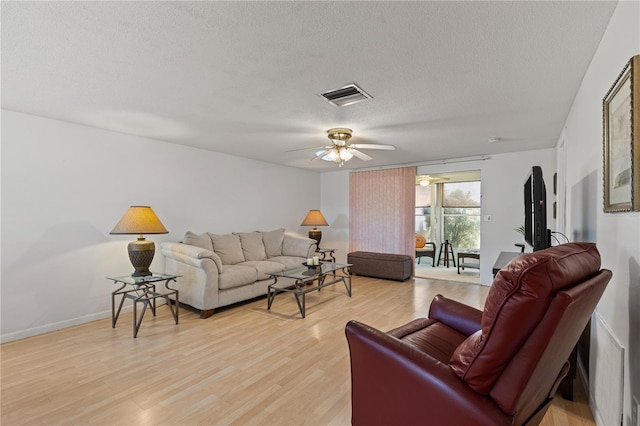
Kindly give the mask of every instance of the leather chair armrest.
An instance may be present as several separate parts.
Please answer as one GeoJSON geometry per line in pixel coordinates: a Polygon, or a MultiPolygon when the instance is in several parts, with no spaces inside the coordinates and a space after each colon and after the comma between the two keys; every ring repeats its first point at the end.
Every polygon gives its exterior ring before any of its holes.
{"type": "Polygon", "coordinates": [[[423,425],[466,424],[494,426],[510,424],[509,419],[493,402],[489,397],[478,394],[461,381],[447,365],[392,336],[356,321],[349,321],[345,330],[351,355],[352,395],[352,424],[356,426],[361,425],[382,424],[423,425]]]}
{"type": "Polygon", "coordinates": [[[482,311],[459,302],[445,297],[441,295],[437,295],[433,300],[430,306],[429,313],[429,318],[439,321],[467,336],[471,335],[481,329],[482,311]]]}

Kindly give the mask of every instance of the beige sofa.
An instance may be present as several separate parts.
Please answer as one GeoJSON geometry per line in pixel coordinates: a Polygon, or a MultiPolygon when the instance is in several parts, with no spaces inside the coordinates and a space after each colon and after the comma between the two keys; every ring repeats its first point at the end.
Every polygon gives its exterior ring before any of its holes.
{"type": "Polygon", "coordinates": [[[197,235],[188,231],[182,243],[167,242],[161,244],[161,251],[165,258],[165,273],[182,275],[174,285],[179,291],[179,301],[201,311],[201,318],[206,318],[212,315],[217,308],[267,294],[267,286],[274,281],[267,274],[295,267],[300,267],[315,251],[315,240],[288,233],[284,229],[262,232],[236,233],[220,235],[208,233],[197,235]]]}

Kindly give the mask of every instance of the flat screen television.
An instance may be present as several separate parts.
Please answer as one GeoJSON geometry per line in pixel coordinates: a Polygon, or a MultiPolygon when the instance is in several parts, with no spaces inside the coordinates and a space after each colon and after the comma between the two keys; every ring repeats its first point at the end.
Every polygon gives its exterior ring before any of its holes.
{"type": "Polygon", "coordinates": [[[533,251],[541,250],[550,247],[550,232],[547,227],[546,190],[541,167],[537,166],[533,166],[524,184],[524,209],[525,215],[524,219],[525,241],[532,247],[533,251]]]}

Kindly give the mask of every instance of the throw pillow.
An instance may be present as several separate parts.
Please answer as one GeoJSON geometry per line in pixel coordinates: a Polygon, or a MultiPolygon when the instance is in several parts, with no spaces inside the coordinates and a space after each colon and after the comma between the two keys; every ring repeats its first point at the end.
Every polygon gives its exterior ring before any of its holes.
{"type": "Polygon", "coordinates": [[[282,255],[282,249],[284,237],[285,229],[281,228],[272,231],[266,232],[261,232],[266,254],[269,258],[282,255]]]}
{"type": "Polygon", "coordinates": [[[315,248],[315,240],[310,239],[306,237],[291,234],[287,234],[283,241],[282,254],[284,256],[290,256],[308,258],[313,251],[311,247],[315,248]]]}
{"type": "Polygon", "coordinates": [[[263,241],[262,236],[259,232],[255,232],[251,233],[238,233],[240,240],[245,261],[255,261],[266,260],[267,258],[263,241]]]}
{"type": "Polygon", "coordinates": [[[191,245],[211,251],[214,251],[211,238],[210,238],[209,234],[205,233],[200,235],[198,235],[190,231],[187,231],[183,239],[183,243],[191,245]]]}
{"type": "Polygon", "coordinates": [[[221,258],[223,265],[233,265],[245,261],[239,235],[235,234],[229,234],[223,235],[209,234],[213,243],[213,251],[221,258]]]}

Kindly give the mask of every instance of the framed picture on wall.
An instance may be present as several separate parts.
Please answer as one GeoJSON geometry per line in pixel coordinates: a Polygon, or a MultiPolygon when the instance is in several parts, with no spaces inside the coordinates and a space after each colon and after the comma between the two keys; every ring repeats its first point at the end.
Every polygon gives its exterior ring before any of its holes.
{"type": "Polygon", "coordinates": [[[640,55],[636,55],[629,60],[606,95],[603,100],[603,133],[604,155],[604,212],[640,211],[640,55]]]}

